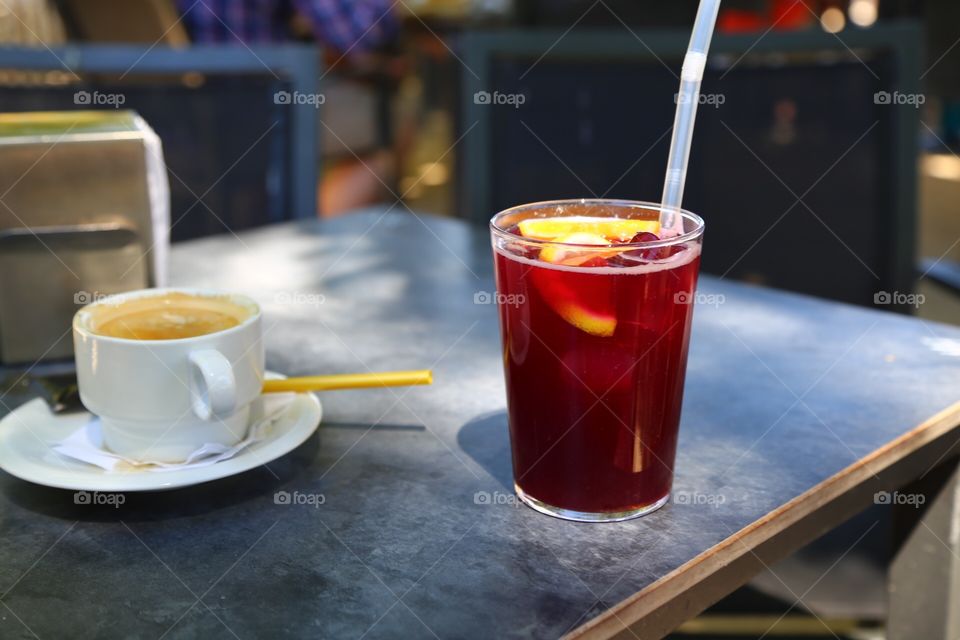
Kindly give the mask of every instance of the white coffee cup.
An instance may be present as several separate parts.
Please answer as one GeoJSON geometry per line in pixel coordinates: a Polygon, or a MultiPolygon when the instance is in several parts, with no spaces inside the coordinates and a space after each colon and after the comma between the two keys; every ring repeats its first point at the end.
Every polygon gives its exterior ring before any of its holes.
{"type": "Polygon", "coordinates": [[[73,332],[78,384],[81,401],[88,410],[100,418],[105,446],[114,453],[139,461],[181,462],[204,444],[215,443],[230,446],[243,439],[247,431],[251,404],[262,392],[265,357],[262,336],[260,307],[252,300],[239,294],[177,288],[142,290],[106,297],[82,308],[74,315],[73,332]],[[194,337],[160,340],[140,340],[100,335],[94,331],[93,321],[100,305],[117,305],[126,301],[171,293],[223,298],[250,311],[239,325],[194,337]]]}

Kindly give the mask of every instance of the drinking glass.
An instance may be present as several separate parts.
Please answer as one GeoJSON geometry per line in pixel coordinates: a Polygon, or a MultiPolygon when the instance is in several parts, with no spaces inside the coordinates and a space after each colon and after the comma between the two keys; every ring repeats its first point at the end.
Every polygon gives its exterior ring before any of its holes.
{"type": "Polygon", "coordinates": [[[514,476],[516,495],[535,510],[564,519],[594,522],[624,520],[649,513],[666,503],[671,489],[693,307],[704,224],[697,215],[683,210],[683,234],[661,239],[646,233],[618,244],[580,244],[584,237],[570,236],[567,242],[524,237],[517,226],[526,219],[578,216],[656,221],[661,209],[659,204],[622,200],[585,199],[533,203],[506,209],[491,220],[514,476]]]}

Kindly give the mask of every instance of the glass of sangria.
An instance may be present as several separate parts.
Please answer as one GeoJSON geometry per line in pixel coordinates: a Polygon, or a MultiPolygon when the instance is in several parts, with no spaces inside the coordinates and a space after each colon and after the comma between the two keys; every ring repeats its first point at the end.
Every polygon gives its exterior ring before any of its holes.
{"type": "Polygon", "coordinates": [[[667,502],[671,488],[692,315],[704,224],[700,217],[682,210],[682,231],[660,230],[658,204],[621,200],[584,199],[534,203],[508,209],[493,217],[491,226],[503,350],[515,487],[518,496],[535,510],[561,518],[593,522],[625,520],[651,512],[667,502]]]}

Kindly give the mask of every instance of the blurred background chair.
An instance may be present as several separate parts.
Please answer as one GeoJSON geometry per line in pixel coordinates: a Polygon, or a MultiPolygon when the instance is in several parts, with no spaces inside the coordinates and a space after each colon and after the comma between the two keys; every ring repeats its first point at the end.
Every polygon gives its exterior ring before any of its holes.
{"type": "MultiPolygon", "coordinates": [[[[842,41],[825,32],[770,33],[764,37],[717,36],[704,84],[685,197],[685,208],[709,213],[709,228],[702,269],[714,274],[862,305],[872,305],[882,292],[913,292],[915,283],[916,168],[919,119],[917,105],[887,103],[900,95],[916,95],[920,66],[921,31],[916,24],[897,24],[844,34],[842,41]]],[[[463,74],[460,129],[476,128],[463,142],[459,187],[461,209],[478,222],[514,203],[566,197],[602,196],[657,200],[660,196],[670,137],[677,77],[689,35],[678,31],[631,32],[623,28],[574,32],[470,33],[461,41],[465,64],[477,74],[463,74]],[[524,96],[522,106],[483,103],[483,93],[524,96]]]]}
{"type": "Polygon", "coordinates": [[[313,47],[291,45],[251,49],[243,46],[194,47],[183,49],[121,45],[73,45],[54,48],[0,47],[0,67],[5,82],[0,83],[0,96],[6,111],[29,111],[119,108],[136,110],[151,125],[163,142],[171,193],[171,236],[174,241],[316,215],[317,135],[317,104],[296,101],[294,96],[317,96],[318,56],[313,47]]]}

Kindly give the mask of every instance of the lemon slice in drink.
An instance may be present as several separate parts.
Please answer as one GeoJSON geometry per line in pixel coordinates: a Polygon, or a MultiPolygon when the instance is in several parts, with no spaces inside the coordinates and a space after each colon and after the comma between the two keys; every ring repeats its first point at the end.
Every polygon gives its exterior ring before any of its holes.
{"type": "Polygon", "coordinates": [[[584,245],[605,247],[612,243],[604,236],[588,232],[576,232],[558,237],[553,240],[560,244],[548,244],[541,249],[539,256],[542,261],[558,264],[563,264],[569,266],[579,266],[595,257],[609,257],[620,252],[615,249],[604,251],[593,249],[582,249],[563,245],[584,245]]]}
{"type": "MultiPolygon", "coordinates": [[[[533,269],[532,275],[535,285],[546,302],[556,313],[570,324],[584,332],[599,337],[609,337],[614,334],[617,323],[613,303],[611,281],[600,276],[588,289],[575,287],[569,278],[574,277],[570,273],[548,268],[533,269]]],[[[586,232],[577,232],[557,238],[557,242],[566,244],[548,244],[541,251],[539,257],[543,262],[569,266],[591,266],[590,261],[605,262],[605,258],[619,253],[604,236],[586,232]],[[592,247],[610,247],[610,249],[601,249],[592,247]],[[567,245],[585,245],[577,247],[567,245]]]]}
{"type": "Polygon", "coordinates": [[[647,220],[580,216],[569,217],[531,218],[521,221],[518,225],[520,233],[525,237],[539,240],[564,242],[563,237],[581,233],[593,234],[605,238],[610,242],[629,242],[638,232],[660,233],[659,220],[647,220]]]}

